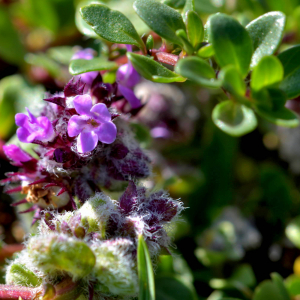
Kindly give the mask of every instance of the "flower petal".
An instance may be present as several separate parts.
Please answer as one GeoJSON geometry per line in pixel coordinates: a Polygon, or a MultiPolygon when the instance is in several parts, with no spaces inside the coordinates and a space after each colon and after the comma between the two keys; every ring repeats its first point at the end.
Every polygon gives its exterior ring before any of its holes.
{"type": "Polygon", "coordinates": [[[81,115],[89,115],[92,107],[92,100],[90,96],[86,94],[84,95],[79,95],[75,97],[73,101],[75,109],[76,109],[77,113],[78,113],[81,115]]]}
{"type": "Polygon", "coordinates": [[[19,129],[18,127],[16,134],[17,132],[17,136],[20,141],[25,143],[29,143],[33,140],[28,139],[29,135],[30,137],[30,132],[25,128],[24,127],[20,127],[19,129]]]}
{"type": "Polygon", "coordinates": [[[119,85],[119,90],[124,97],[130,104],[133,109],[137,108],[141,106],[141,101],[137,98],[132,90],[122,85],[119,85]]]}
{"type": "Polygon", "coordinates": [[[17,113],[15,116],[15,122],[17,126],[23,126],[29,121],[29,117],[26,114],[22,113],[17,113]]]}
{"type": "Polygon", "coordinates": [[[68,123],[68,134],[70,137],[74,137],[80,134],[83,130],[85,125],[86,125],[86,119],[80,116],[75,115],[71,117],[68,123]]]}
{"type": "Polygon", "coordinates": [[[77,142],[77,149],[80,153],[84,153],[94,150],[97,145],[98,141],[98,137],[96,133],[92,131],[93,132],[81,132],[78,137],[77,142]]]}
{"type": "Polygon", "coordinates": [[[38,135],[36,135],[37,138],[42,141],[49,141],[53,139],[55,135],[54,130],[52,124],[48,118],[43,116],[44,117],[39,117],[37,118],[37,122],[41,129],[38,135]]]}
{"type": "Polygon", "coordinates": [[[110,144],[114,142],[116,138],[117,130],[116,125],[112,122],[106,122],[108,123],[101,124],[99,129],[98,129],[96,133],[97,133],[99,141],[106,144],[110,144]]]}
{"type": "Polygon", "coordinates": [[[101,123],[105,123],[111,121],[111,115],[106,106],[104,103],[100,103],[95,105],[94,105],[91,110],[91,111],[93,114],[95,119],[99,121],[101,123]]]}
{"type": "Polygon", "coordinates": [[[26,162],[32,159],[32,157],[16,145],[11,144],[9,145],[4,145],[3,148],[4,152],[8,158],[15,162],[16,163],[20,164],[22,162],[26,162]]]}
{"type": "Polygon", "coordinates": [[[126,63],[128,64],[125,64],[120,67],[119,68],[116,74],[116,78],[118,83],[127,87],[131,88],[133,87],[140,82],[141,78],[137,71],[134,69],[131,63],[126,63]]]}

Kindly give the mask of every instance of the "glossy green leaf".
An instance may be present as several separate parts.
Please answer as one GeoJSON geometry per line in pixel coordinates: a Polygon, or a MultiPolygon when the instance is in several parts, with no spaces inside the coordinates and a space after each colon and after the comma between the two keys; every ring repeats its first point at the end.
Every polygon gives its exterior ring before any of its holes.
{"type": "Polygon", "coordinates": [[[181,77],[181,76],[171,71],[159,63],[148,57],[129,52],[127,52],[127,56],[136,70],[145,78],[152,81],[157,82],[165,83],[176,82],[182,82],[186,80],[186,78],[181,77]]]}
{"type": "Polygon", "coordinates": [[[221,70],[220,75],[219,73],[219,78],[222,82],[222,86],[228,91],[234,95],[244,96],[246,92],[246,85],[241,75],[235,66],[229,65],[221,70]]]}
{"type": "Polygon", "coordinates": [[[24,61],[25,50],[23,45],[17,32],[13,25],[9,16],[8,10],[1,6],[0,7],[0,57],[10,63],[21,65],[24,61]]]}
{"type": "Polygon", "coordinates": [[[258,63],[254,68],[251,77],[251,87],[252,89],[257,91],[263,88],[274,84],[280,82],[283,78],[283,76],[284,72],[283,67],[279,59],[274,56],[264,56],[258,63]]]}
{"type": "Polygon", "coordinates": [[[270,88],[264,88],[258,91],[256,91],[252,90],[252,98],[255,99],[256,103],[257,106],[265,110],[274,111],[281,109],[285,104],[287,99],[285,93],[281,90],[277,88],[272,88],[268,87],[270,88]]]}
{"type": "Polygon", "coordinates": [[[252,109],[248,108],[245,106],[238,103],[234,103],[231,99],[217,104],[212,113],[212,118],[215,125],[223,131],[233,136],[241,136],[250,132],[254,130],[257,125],[257,121],[254,113],[252,109]]]}
{"type": "Polygon", "coordinates": [[[246,26],[246,28],[253,42],[254,51],[251,62],[251,68],[258,64],[262,57],[270,55],[274,53],[277,49],[280,43],[282,38],[285,25],[285,15],[280,12],[269,12],[258,18],[254,20],[246,26]]]}
{"type": "Polygon", "coordinates": [[[189,57],[182,59],[176,64],[175,71],[181,75],[203,86],[213,88],[217,88],[221,86],[221,82],[216,79],[215,73],[213,69],[207,62],[202,59],[198,57],[189,57]]]}
{"type": "Polygon", "coordinates": [[[182,13],[184,22],[187,23],[187,16],[190,11],[195,11],[195,0],[186,0],[184,8],[182,13]]]}
{"type": "Polygon", "coordinates": [[[212,45],[211,44],[207,44],[209,45],[206,45],[200,48],[197,54],[199,56],[203,58],[208,58],[214,55],[215,53],[212,45]]]}
{"type": "Polygon", "coordinates": [[[224,14],[215,14],[209,18],[210,25],[208,29],[210,42],[212,43],[215,53],[216,60],[221,67],[224,67],[228,65],[234,65],[239,71],[244,78],[248,73],[250,63],[252,54],[252,42],[249,35],[246,30],[238,21],[231,17],[224,14]]]}
{"type": "Polygon", "coordinates": [[[180,29],[176,31],[176,34],[177,36],[181,41],[186,52],[190,55],[192,55],[194,51],[194,49],[189,40],[188,39],[186,32],[182,29],[180,29]]]}
{"type": "Polygon", "coordinates": [[[275,111],[262,108],[256,108],[256,112],[262,117],[267,120],[277,125],[285,127],[295,127],[299,126],[299,119],[297,115],[295,113],[284,107],[281,108],[276,110],[275,111]]]}
{"type": "Polygon", "coordinates": [[[147,245],[142,235],[140,235],[138,241],[137,257],[139,284],[139,300],[155,300],[155,289],[154,276],[152,266],[152,264],[147,246],[147,245]]]}
{"type": "Polygon", "coordinates": [[[300,79],[300,45],[297,46],[293,47],[292,47],[285,51],[279,54],[278,57],[282,64],[284,69],[284,78],[280,86],[281,89],[284,90],[288,97],[289,99],[294,98],[300,95],[300,87],[299,83],[300,79]]]}
{"type": "Polygon", "coordinates": [[[178,9],[183,8],[185,4],[186,1],[184,0],[164,0],[163,3],[173,8],[178,9]]]}
{"type": "Polygon", "coordinates": [[[300,248],[300,216],[298,216],[290,222],[286,228],[285,232],[290,241],[294,244],[299,248],[300,248]]]}
{"type": "Polygon", "coordinates": [[[198,299],[194,288],[191,284],[189,285],[185,282],[178,276],[173,276],[169,275],[171,276],[157,276],[155,281],[156,289],[156,300],[164,300],[168,299],[177,300],[196,300],[198,299]]]}
{"type": "Polygon", "coordinates": [[[153,49],[154,45],[154,40],[152,35],[150,35],[147,37],[146,46],[147,50],[153,49]]]}
{"type": "Polygon", "coordinates": [[[116,69],[118,66],[115,62],[109,61],[103,58],[94,58],[90,60],[80,59],[72,60],[69,66],[69,72],[73,75],[77,75],[88,72],[92,71],[96,71],[109,70],[116,69]]]}
{"type": "Polygon", "coordinates": [[[136,12],[143,21],[155,32],[160,36],[165,39],[176,44],[181,45],[181,40],[177,37],[176,32],[177,30],[181,29],[185,30],[185,26],[181,14],[174,9],[166,5],[155,0],[138,0],[134,2],[134,8],[136,12]]]}
{"type": "Polygon", "coordinates": [[[186,20],[187,26],[187,32],[189,40],[193,47],[195,48],[203,41],[204,35],[204,29],[202,21],[197,13],[193,11],[189,11],[187,14],[187,22],[186,20]]]}
{"type": "Polygon", "coordinates": [[[254,294],[253,300],[264,300],[268,299],[277,300],[290,300],[290,298],[281,278],[279,274],[274,273],[270,276],[272,276],[272,281],[270,280],[266,280],[264,281],[255,289],[254,294]]]}
{"type": "Polygon", "coordinates": [[[113,43],[129,44],[134,45],[144,50],[144,44],[133,25],[127,17],[119,11],[113,10],[108,7],[104,5],[98,4],[90,4],[92,5],[85,6],[80,9],[83,18],[93,29],[100,37],[113,43]]]}

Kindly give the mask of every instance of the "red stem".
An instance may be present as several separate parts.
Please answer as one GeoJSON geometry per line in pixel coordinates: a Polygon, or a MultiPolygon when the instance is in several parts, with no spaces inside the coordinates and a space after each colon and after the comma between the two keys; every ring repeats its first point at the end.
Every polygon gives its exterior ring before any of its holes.
{"type": "Polygon", "coordinates": [[[20,296],[23,300],[35,300],[39,298],[41,296],[43,292],[41,288],[33,288],[17,286],[8,285],[4,285],[0,284],[0,299],[3,300],[18,300],[20,296]]]}

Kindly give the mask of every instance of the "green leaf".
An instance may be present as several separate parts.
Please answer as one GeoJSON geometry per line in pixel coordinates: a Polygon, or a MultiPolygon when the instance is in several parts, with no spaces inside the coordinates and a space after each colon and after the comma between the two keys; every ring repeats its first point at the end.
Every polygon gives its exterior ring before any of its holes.
{"type": "Polygon", "coordinates": [[[257,121],[254,113],[252,109],[248,108],[245,106],[238,103],[234,103],[231,99],[217,104],[212,113],[212,117],[213,121],[218,128],[230,135],[238,137],[248,133],[254,130],[257,125],[257,121]]]}
{"type": "Polygon", "coordinates": [[[241,75],[235,66],[229,65],[222,69],[219,75],[219,78],[222,82],[223,87],[233,95],[244,96],[246,92],[246,85],[241,75]]]}
{"type": "Polygon", "coordinates": [[[197,48],[199,44],[203,41],[204,35],[204,29],[202,21],[196,12],[192,11],[189,11],[187,14],[187,32],[189,40],[194,48],[197,48]]]}
{"type": "Polygon", "coordinates": [[[71,59],[75,52],[73,47],[69,46],[57,46],[59,47],[55,47],[49,48],[47,52],[48,56],[57,62],[62,63],[60,64],[68,65],[71,59]]]}
{"type": "Polygon", "coordinates": [[[175,72],[176,72],[185,77],[203,86],[212,88],[216,88],[220,87],[221,83],[216,79],[215,73],[211,66],[205,61],[202,59],[198,57],[188,57],[178,61],[175,68],[175,72]]]}
{"type": "Polygon", "coordinates": [[[142,148],[148,148],[152,141],[152,136],[151,136],[149,128],[144,125],[140,123],[135,123],[131,122],[130,125],[131,129],[132,128],[135,135],[136,140],[137,140],[142,148]]]}
{"type": "Polygon", "coordinates": [[[194,51],[194,49],[190,42],[189,42],[186,32],[182,29],[180,29],[176,31],[177,38],[178,37],[181,41],[182,43],[184,48],[189,55],[192,55],[194,51]]]}
{"type": "Polygon", "coordinates": [[[147,50],[149,50],[154,48],[154,40],[152,35],[150,34],[147,38],[146,42],[146,46],[147,50]]]}
{"type": "Polygon", "coordinates": [[[280,82],[283,78],[283,76],[284,72],[283,67],[279,59],[274,56],[264,56],[258,63],[254,68],[251,77],[251,88],[256,91],[258,91],[263,88],[274,84],[280,82]]]}
{"type": "Polygon", "coordinates": [[[8,11],[2,6],[0,6],[0,57],[10,63],[15,64],[19,64],[17,65],[23,64],[24,60],[25,50],[18,34],[11,21],[8,11]]]}
{"type": "Polygon", "coordinates": [[[251,68],[258,64],[262,57],[270,55],[274,53],[277,49],[280,43],[282,38],[285,25],[285,15],[280,12],[269,12],[258,18],[254,20],[246,26],[246,28],[253,42],[254,51],[251,62],[251,68]]]}
{"type": "Polygon", "coordinates": [[[178,276],[173,276],[169,275],[171,276],[157,276],[156,281],[155,279],[156,289],[156,299],[159,300],[196,300],[198,299],[194,288],[191,284],[189,285],[185,282],[178,276]]]}
{"type": "Polygon", "coordinates": [[[273,110],[269,110],[262,108],[256,108],[256,112],[262,117],[271,122],[277,125],[285,127],[295,127],[299,126],[299,119],[297,115],[295,113],[284,107],[274,111],[273,110]]]}
{"type": "Polygon", "coordinates": [[[182,14],[184,22],[187,23],[187,16],[190,11],[195,11],[195,1],[193,0],[186,0],[184,8],[182,14]]]}
{"type": "Polygon", "coordinates": [[[185,0],[164,0],[163,3],[173,8],[178,9],[183,8],[185,4],[185,0]]]}
{"type": "Polygon", "coordinates": [[[208,58],[214,55],[215,53],[212,45],[211,44],[207,44],[209,45],[206,45],[200,48],[197,54],[199,56],[203,58],[208,58]]]}
{"type": "Polygon", "coordinates": [[[130,21],[125,15],[118,11],[113,10],[108,7],[104,5],[98,4],[90,4],[92,5],[85,6],[80,9],[83,18],[93,29],[100,37],[113,43],[129,44],[134,45],[141,48],[144,52],[145,46],[142,40],[136,31],[136,30],[130,21]]]}
{"type": "Polygon", "coordinates": [[[277,300],[290,300],[290,298],[286,289],[283,283],[281,276],[275,273],[271,273],[272,281],[270,280],[263,281],[255,290],[253,300],[264,300],[268,299],[277,300]]]}
{"type": "Polygon", "coordinates": [[[181,40],[177,37],[176,32],[177,30],[181,29],[185,30],[185,26],[180,13],[174,9],[166,5],[155,0],[138,0],[134,2],[134,8],[136,12],[143,21],[156,33],[163,38],[167,40],[176,44],[181,45],[181,40]]]}
{"type": "Polygon", "coordinates": [[[152,268],[152,264],[147,246],[147,245],[142,235],[140,235],[138,241],[137,258],[139,282],[139,300],[155,300],[155,287],[153,270],[152,268]]]}
{"type": "Polygon", "coordinates": [[[285,284],[287,289],[291,296],[295,296],[300,295],[300,277],[298,275],[292,274],[285,280],[285,284]]]}
{"type": "Polygon", "coordinates": [[[235,66],[239,71],[243,77],[247,76],[252,54],[252,42],[245,28],[236,20],[229,16],[220,13],[214,15],[209,18],[209,22],[210,24],[208,28],[210,41],[212,44],[215,52],[215,56],[218,63],[222,68],[230,64],[235,66]]]}
{"type": "Polygon", "coordinates": [[[290,222],[287,226],[285,231],[286,235],[292,243],[296,245],[299,249],[300,247],[300,216],[298,216],[290,222]]]}
{"type": "Polygon", "coordinates": [[[103,58],[94,58],[90,60],[80,59],[72,60],[69,66],[69,72],[73,75],[77,75],[88,72],[95,71],[109,70],[116,69],[118,66],[115,62],[109,61],[103,58]]]}
{"type": "Polygon", "coordinates": [[[300,77],[300,45],[297,46],[293,47],[292,47],[278,55],[279,60],[281,61],[284,69],[284,78],[280,85],[280,88],[285,91],[286,95],[287,93],[288,98],[294,98],[300,95],[300,87],[299,83],[300,77]]]}
{"type": "Polygon", "coordinates": [[[127,56],[136,70],[145,78],[152,81],[157,82],[165,83],[176,82],[182,82],[186,80],[186,78],[184,78],[177,74],[171,71],[159,63],[148,57],[129,52],[127,52],[127,56]]]}

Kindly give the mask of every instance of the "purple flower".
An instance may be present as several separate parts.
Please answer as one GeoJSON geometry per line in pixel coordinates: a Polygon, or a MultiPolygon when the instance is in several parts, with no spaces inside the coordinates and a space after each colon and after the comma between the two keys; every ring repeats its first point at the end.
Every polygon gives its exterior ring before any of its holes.
{"type": "Polygon", "coordinates": [[[39,141],[46,142],[54,139],[55,135],[52,125],[50,121],[47,117],[42,116],[37,118],[32,115],[28,108],[26,108],[27,112],[28,112],[29,116],[23,113],[16,114],[15,119],[16,125],[21,127],[17,131],[17,135],[20,141],[26,143],[30,143],[35,141],[39,141]]]}
{"type": "Polygon", "coordinates": [[[22,166],[22,163],[25,162],[29,161],[33,158],[32,157],[22,150],[22,149],[15,145],[11,144],[12,145],[4,145],[3,148],[4,152],[9,159],[13,161],[16,166],[22,166]]]}
{"type": "MultiPolygon", "coordinates": [[[[137,72],[133,67],[130,61],[128,63],[121,66],[118,70],[116,76],[116,80],[118,83],[119,91],[125,98],[130,104],[133,109],[137,108],[141,106],[141,102],[135,95],[132,89],[135,85],[139,83],[140,79],[141,79],[139,74],[137,72]]],[[[127,51],[132,51],[132,46],[128,45],[127,46],[127,51]]]]}
{"type": "Polygon", "coordinates": [[[69,121],[68,126],[68,133],[70,137],[74,137],[78,135],[77,142],[77,150],[81,153],[83,153],[91,151],[97,146],[98,140],[103,143],[108,144],[115,142],[117,130],[115,124],[111,120],[111,115],[107,108],[105,104],[101,103],[97,104],[93,106],[91,97],[88,95],[78,95],[73,100],[75,109],[80,116],[76,115],[72,116],[69,121]]]}
{"type": "MultiPolygon", "coordinates": [[[[81,59],[90,60],[94,58],[94,50],[90,48],[86,48],[77,52],[72,56],[72,60],[79,59],[81,59]]],[[[90,87],[92,83],[99,73],[98,71],[93,71],[85,73],[84,73],[80,75],[82,82],[86,83],[88,87],[90,87]]]]}

